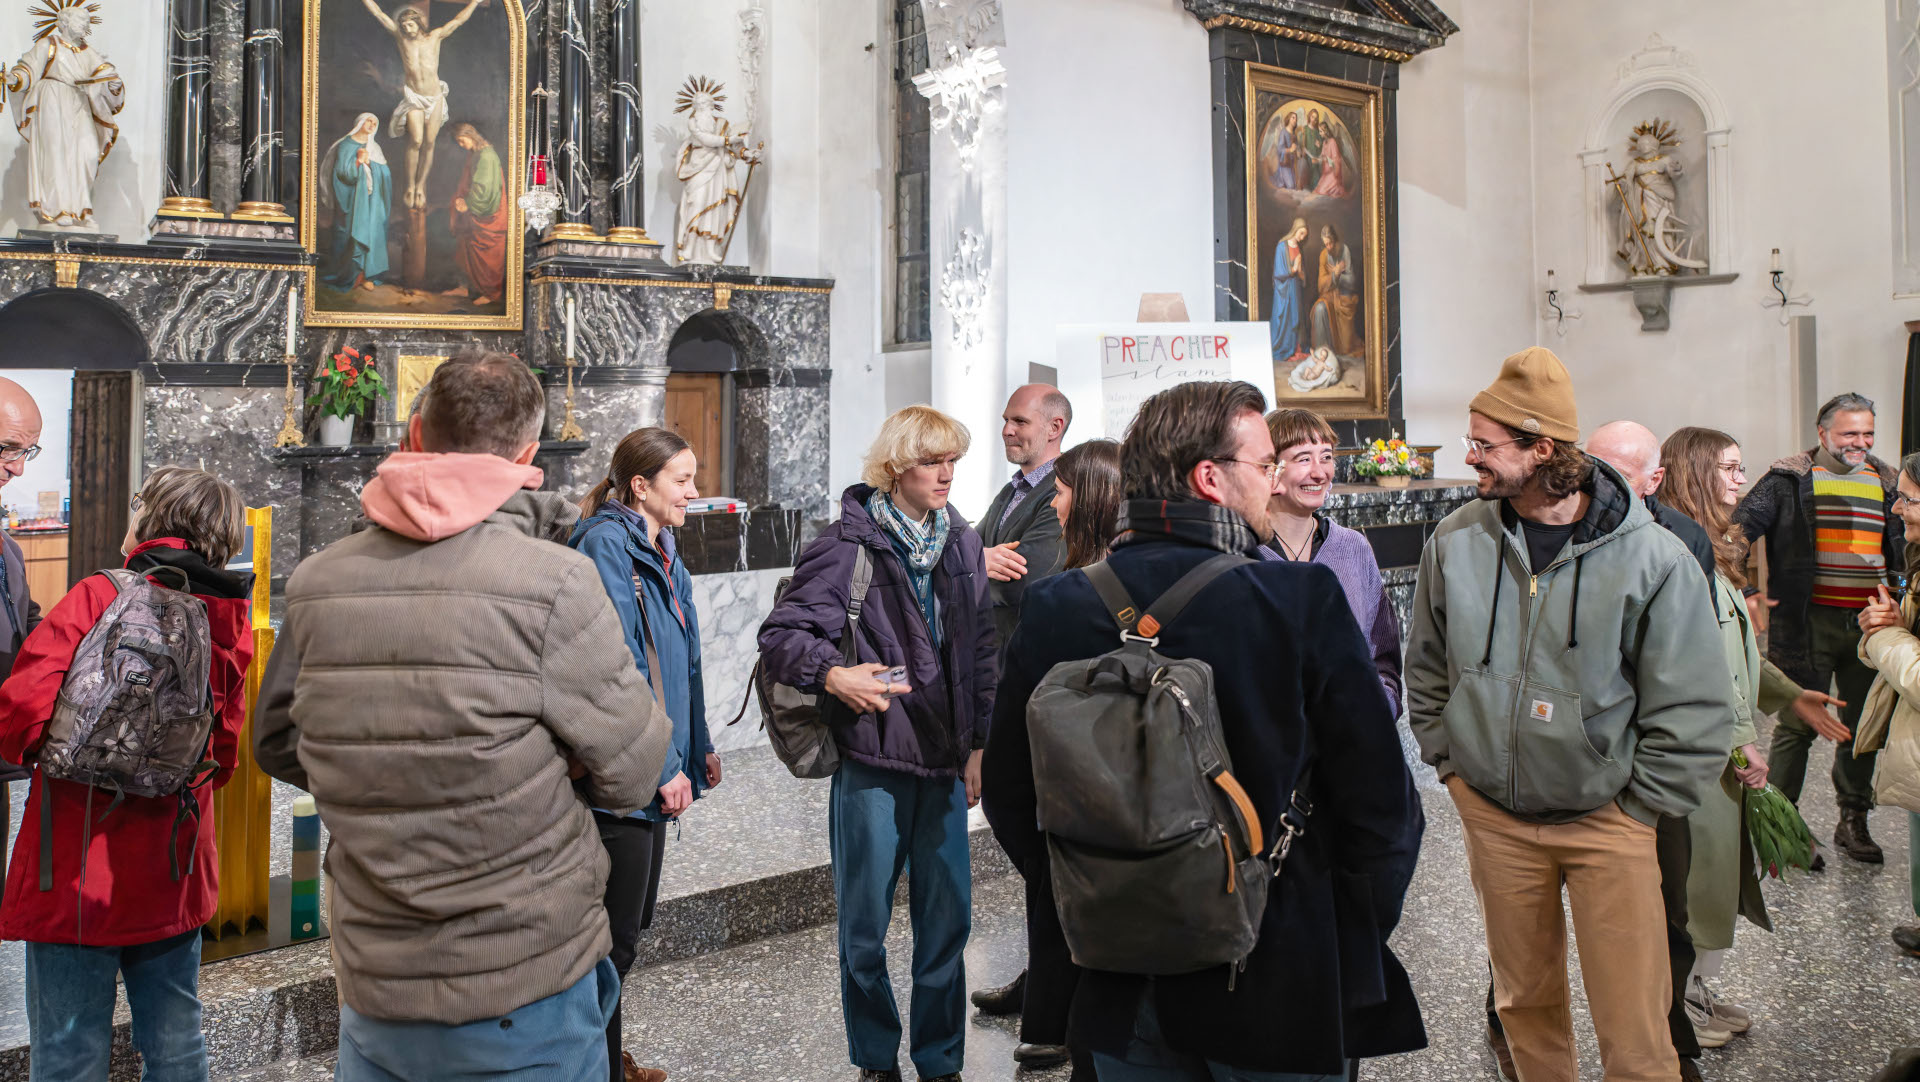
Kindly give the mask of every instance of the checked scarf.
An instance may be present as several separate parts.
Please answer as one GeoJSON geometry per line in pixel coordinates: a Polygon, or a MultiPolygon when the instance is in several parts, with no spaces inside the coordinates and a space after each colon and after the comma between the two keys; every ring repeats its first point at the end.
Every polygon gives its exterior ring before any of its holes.
{"type": "Polygon", "coordinates": [[[1232,553],[1249,555],[1260,545],[1257,536],[1238,513],[1223,506],[1199,500],[1172,501],[1135,498],[1124,503],[1118,524],[1120,531],[1111,546],[1116,550],[1127,545],[1172,538],[1232,553]]]}
{"type": "Polygon", "coordinates": [[[866,507],[870,517],[887,535],[906,566],[909,580],[933,642],[938,646],[940,637],[932,586],[932,571],[937,564],[948,540],[949,516],[945,507],[931,512],[926,529],[912,522],[894,505],[889,495],[876,490],[867,498],[866,507]]]}

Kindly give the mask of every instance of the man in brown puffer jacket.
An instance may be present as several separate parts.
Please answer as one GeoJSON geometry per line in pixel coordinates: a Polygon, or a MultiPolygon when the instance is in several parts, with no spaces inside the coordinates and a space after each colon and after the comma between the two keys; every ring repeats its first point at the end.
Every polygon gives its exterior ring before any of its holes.
{"type": "Polygon", "coordinates": [[[586,802],[569,777],[571,767],[593,805],[624,813],[651,802],[668,746],[669,724],[634,665],[596,569],[588,558],[550,539],[576,516],[557,494],[536,491],[542,472],[530,465],[545,408],[540,386],[519,359],[491,353],[454,359],[435,372],[410,431],[412,451],[389,456],[360,497],[371,527],[303,561],[288,584],[284,626],[264,680],[255,719],[255,755],[267,773],[312,792],[331,838],[327,854],[341,1011],[339,1078],[513,1078],[597,1082],[608,1077],[604,1028],[619,992],[602,901],[609,864],[586,802]]]}

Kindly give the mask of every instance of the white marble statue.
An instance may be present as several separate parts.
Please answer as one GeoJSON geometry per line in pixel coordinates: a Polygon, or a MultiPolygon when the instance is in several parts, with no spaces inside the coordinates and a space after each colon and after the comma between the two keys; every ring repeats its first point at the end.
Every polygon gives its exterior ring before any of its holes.
{"type": "Polygon", "coordinates": [[[28,144],[28,200],[39,222],[49,227],[79,230],[95,229],[91,192],[100,167],[116,143],[120,131],[113,118],[125,104],[125,85],[115,66],[89,44],[90,27],[99,23],[98,4],[75,0],[49,0],[49,4],[28,9],[37,18],[34,45],[7,71],[4,96],[13,113],[17,129],[28,144]]]}
{"type": "Polygon", "coordinates": [[[746,144],[747,133],[732,135],[729,121],[719,115],[725,98],[720,85],[700,76],[690,79],[678,95],[675,113],[689,112],[689,126],[679,154],[677,176],[685,185],[681,194],[675,254],[679,264],[720,264],[724,259],[741,210],[752,167],[759,162],[758,148],[750,150],[746,144]]]}
{"type": "Polygon", "coordinates": [[[1665,152],[1680,142],[1671,124],[1656,118],[1634,128],[1631,145],[1632,155],[1624,176],[1614,178],[1621,202],[1619,217],[1621,242],[1615,253],[1635,276],[1670,276],[1686,270],[1706,270],[1707,261],[1691,258],[1694,236],[1686,221],[1679,216],[1677,179],[1682,175],[1682,162],[1665,152]]]}

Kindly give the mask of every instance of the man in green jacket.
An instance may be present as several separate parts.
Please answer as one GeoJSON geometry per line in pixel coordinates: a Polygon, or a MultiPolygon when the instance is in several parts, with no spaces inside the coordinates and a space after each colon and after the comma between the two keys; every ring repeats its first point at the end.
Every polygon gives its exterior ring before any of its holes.
{"type": "Polygon", "coordinates": [[[1667,1023],[1671,994],[1655,826],[1660,816],[1685,817],[1724,768],[1733,713],[1732,684],[1699,568],[1680,541],[1661,528],[1616,470],[1579,452],[1577,412],[1567,370],[1549,350],[1534,347],[1507,359],[1497,380],[1470,403],[1467,463],[1478,473],[1480,500],[1447,516],[1422,554],[1406,666],[1410,726],[1459,808],[1474,886],[1483,912],[1498,1009],[1520,1076],[1531,1082],[1572,1082],[1577,1078],[1560,897],[1564,883],[1582,946],[1583,974],[1610,1082],[1671,1082],[1680,1071],[1667,1023]]]}

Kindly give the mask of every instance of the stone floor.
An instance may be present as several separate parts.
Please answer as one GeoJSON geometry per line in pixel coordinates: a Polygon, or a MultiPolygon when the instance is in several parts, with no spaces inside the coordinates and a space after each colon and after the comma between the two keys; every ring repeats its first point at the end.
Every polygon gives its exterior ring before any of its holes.
{"type": "MultiPolygon", "coordinates": [[[[1826,873],[1766,885],[1777,934],[1743,926],[1717,990],[1755,1012],[1755,1030],[1722,1050],[1706,1052],[1701,1069],[1712,1082],[1864,1082],[1897,1046],[1920,1043],[1920,1016],[1908,1008],[1920,995],[1920,962],[1894,950],[1886,930],[1910,915],[1905,813],[1876,811],[1872,826],[1888,850],[1888,863],[1876,869],[1833,856],[1826,873]]],[[[678,1082],[851,1082],[840,1025],[833,928],[822,927],[635,972],[628,982],[625,1014],[629,1039],[678,1082]]],[[[1491,1081],[1498,1077],[1483,1040],[1482,1002],[1487,974],[1479,916],[1467,880],[1458,820],[1444,791],[1425,789],[1429,826],[1422,858],[1394,944],[1409,969],[1429,1028],[1431,1046],[1422,1052],[1367,1062],[1362,1077],[1383,1082],[1491,1081]]],[[[1021,896],[1017,880],[1004,878],[976,888],[974,934],[966,956],[970,987],[987,987],[1009,979],[1022,963],[1021,896]]],[[[1066,1071],[1015,1073],[1009,1052],[1016,1039],[1010,1024],[976,1017],[969,1022],[967,1077],[975,1082],[1065,1082],[1066,1071]]],[[[1830,837],[1835,815],[1824,771],[1831,753],[1817,760],[1806,809],[1817,836],[1830,837]]],[[[256,1082],[328,1078],[330,1056],[234,1076],[256,1082]]],[[[896,992],[905,997],[909,945],[901,912],[890,941],[896,992]]],[[[1576,984],[1583,1077],[1599,1079],[1598,1053],[1576,984]]]]}

